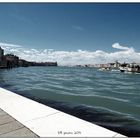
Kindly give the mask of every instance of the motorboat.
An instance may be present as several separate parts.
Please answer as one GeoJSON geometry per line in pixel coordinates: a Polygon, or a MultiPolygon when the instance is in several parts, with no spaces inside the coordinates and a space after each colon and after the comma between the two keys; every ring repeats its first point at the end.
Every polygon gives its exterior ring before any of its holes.
{"type": "Polygon", "coordinates": [[[103,67],[98,70],[105,71],[110,71],[112,69],[109,67],[103,67]]]}

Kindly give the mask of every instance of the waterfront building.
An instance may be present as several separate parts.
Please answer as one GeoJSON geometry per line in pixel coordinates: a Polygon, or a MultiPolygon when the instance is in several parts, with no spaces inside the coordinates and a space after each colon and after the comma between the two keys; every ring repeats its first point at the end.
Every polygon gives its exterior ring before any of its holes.
{"type": "Polygon", "coordinates": [[[125,63],[125,62],[121,64],[121,67],[125,67],[129,66],[129,63],[125,63]]]}
{"type": "Polygon", "coordinates": [[[101,69],[102,68],[105,68],[110,67],[110,64],[100,64],[101,69]]]}
{"type": "Polygon", "coordinates": [[[25,61],[27,60],[19,59],[19,61],[18,65],[21,67],[28,67],[29,66],[29,62],[25,61]]]}
{"type": "Polygon", "coordinates": [[[0,68],[7,68],[7,61],[5,56],[1,56],[0,59],[0,68]]]}
{"type": "Polygon", "coordinates": [[[121,66],[121,62],[120,64],[116,59],[114,66],[115,68],[119,68],[121,66]]]}
{"type": "Polygon", "coordinates": [[[57,62],[28,62],[28,65],[31,66],[57,66],[57,62]]]}
{"type": "Polygon", "coordinates": [[[0,68],[5,68],[7,66],[6,63],[6,59],[4,55],[4,51],[0,46],[0,68]]]}
{"type": "Polygon", "coordinates": [[[120,64],[117,60],[113,63],[108,63],[109,67],[112,68],[119,68],[121,66],[121,62],[120,64]]]}
{"type": "Polygon", "coordinates": [[[8,54],[4,55],[4,51],[0,46],[0,68],[6,68],[21,67],[36,66],[57,66],[57,62],[31,62],[21,59],[19,59],[19,57],[15,55],[11,54],[8,54]]]}
{"type": "Polygon", "coordinates": [[[5,57],[6,57],[7,65],[8,68],[17,67],[19,66],[19,57],[16,56],[12,54],[6,54],[5,57]]]}
{"type": "Polygon", "coordinates": [[[0,46],[0,56],[1,58],[4,54],[4,51],[0,46]]]}

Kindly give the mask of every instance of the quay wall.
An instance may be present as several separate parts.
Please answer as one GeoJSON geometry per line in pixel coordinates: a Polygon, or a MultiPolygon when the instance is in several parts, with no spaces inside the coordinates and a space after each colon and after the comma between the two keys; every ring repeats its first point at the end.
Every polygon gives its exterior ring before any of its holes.
{"type": "Polygon", "coordinates": [[[83,120],[67,114],[58,110],[52,108],[32,100],[12,92],[2,88],[0,88],[0,108],[6,112],[29,129],[40,137],[49,137],[47,138],[54,137],[62,137],[75,137],[86,137],[84,138],[93,137],[125,137],[125,136],[107,129],[102,127],[83,120]]]}

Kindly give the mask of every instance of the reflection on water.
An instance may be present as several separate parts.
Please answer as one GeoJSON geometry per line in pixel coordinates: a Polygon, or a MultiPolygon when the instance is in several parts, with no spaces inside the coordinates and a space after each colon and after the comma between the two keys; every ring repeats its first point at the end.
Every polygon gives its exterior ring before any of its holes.
{"type": "Polygon", "coordinates": [[[140,75],[134,74],[127,74],[121,73],[117,71],[108,72],[100,71],[94,68],[83,68],[61,67],[29,67],[25,68],[17,68],[10,70],[0,70],[0,85],[10,90],[27,97],[42,103],[63,111],[89,121],[119,132],[128,136],[140,136],[140,75]]]}

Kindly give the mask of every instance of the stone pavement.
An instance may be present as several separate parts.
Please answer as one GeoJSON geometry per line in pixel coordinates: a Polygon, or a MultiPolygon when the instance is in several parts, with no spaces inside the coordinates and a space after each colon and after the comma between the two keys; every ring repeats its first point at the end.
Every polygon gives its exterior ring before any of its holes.
{"type": "Polygon", "coordinates": [[[0,110],[0,138],[5,138],[3,137],[8,138],[8,137],[13,138],[34,138],[38,137],[38,136],[22,124],[16,120],[8,114],[1,109],[0,110]]]}

